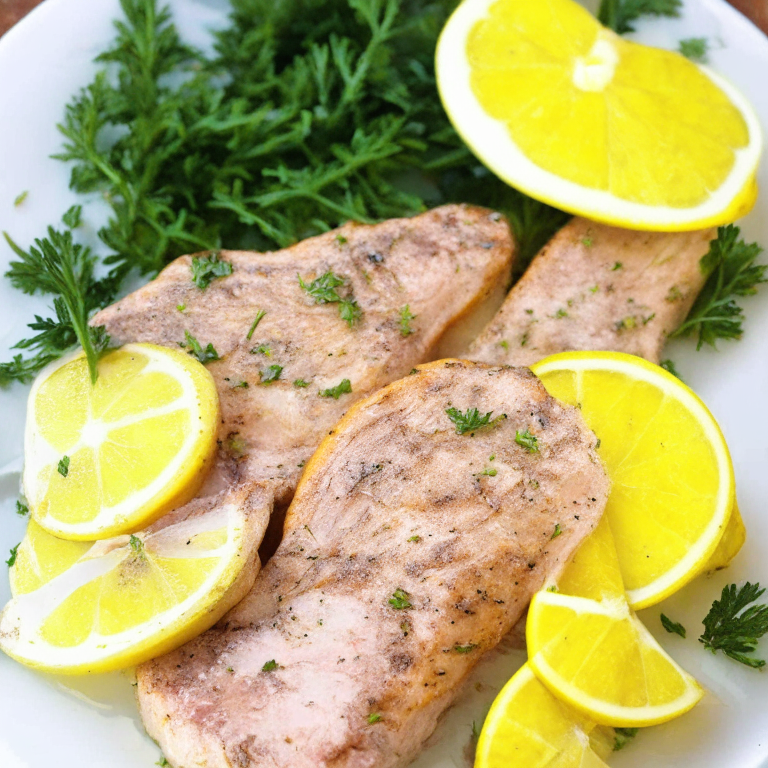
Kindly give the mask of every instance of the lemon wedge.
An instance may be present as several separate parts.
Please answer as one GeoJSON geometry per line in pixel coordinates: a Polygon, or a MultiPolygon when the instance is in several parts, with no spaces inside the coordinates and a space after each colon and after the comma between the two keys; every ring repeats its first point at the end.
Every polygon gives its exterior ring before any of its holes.
{"type": "Polygon", "coordinates": [[[34,520],[56,536],[76,540],[93,540],[136,531],[192,498],[201,485],[212,462],[219,414],[218,398],[213,379],[203,365],[181,351],[148,344],[130,344],[106,354],[98,363],[99,380],[92,386],[83,353],[43,371],[33,385],[29,398],[25,443],[24,489],[34,520]]]}
{"type": "Polygon", "coordinates": [[[600,440],[599,451],[613,484],[605,512],[614,538],[629,605],[636,610],[659,603],[709,567],[709,563],[725,533],[735,504],[734,475],[728,448],[717,423],[702,401],[681,381],[659,367],[635,356],[610,352],[574,352],[551,356],[531,367],[551,395],[560,400],[579,407],[586,422],[600,440]]]}
{"type": "Polygon", "coordinates": [[[146,531],[89,544],[57,539],[31,520],[10,575],[14,596],[0,615],[0,649],[19,662],[43,671],[65,674],[105,672],[132,666],[169,651],[205,631],[243,597],[252,584],[259,566],[257,549],[268,520],[269,505],[251,497],[241,488],[226,495],[197,501],[173,513],[146,531]]]}
{"type": "Polygon", "coordinates": [[[595,724],[553,696],[538,680],[526,663],[507,683],[494,702],[485,721],[478,743],[475,760],[475,768],[606,768],[604,748],[590,740],[590,734],[594,732],[595,724]]]}
{"type": "Polygon", "coordinates": [[[701,229],[734,221],[751,209],[757,196],[756,172],[763,144],[759,121],[748,101],[726,80],[680,55],[627,41],[602,26],[590,13],[572,0],[464,0],[449,20],[439,40],[436,59],[437,79],[442,102],[457,131],[480,159],[501,178],[530,195],[572,213],[627,228],[666,231],[701,229]]]}
{"type": "Polygon", "coordinates": [[[687,712],[701,699],[703,692],[698,683],[667,655],[629,607],[622,586],[618,560],[608,520],[605,516],[566,567],[554,591],[552,586],[536,594],[530,606],[526,630],[530,666],[539,680],[555,695],[598,724],[619,727],[643,727],[666,722],[687,712]]]}

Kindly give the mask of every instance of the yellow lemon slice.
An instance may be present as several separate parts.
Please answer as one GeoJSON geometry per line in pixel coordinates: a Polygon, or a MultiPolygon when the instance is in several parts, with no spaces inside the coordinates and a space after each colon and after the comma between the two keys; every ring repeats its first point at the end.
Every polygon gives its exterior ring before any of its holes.
{"type": "Polygon", "coordinates": [[[630,609],[622,589],[617,557],[608,522],[606,518],[579,549],[559,580],[556,591],[551,587],[535,594],[529,611],[526,630],[530,666],[538,678],[558,697],[597,723],[619,727],[642,727],[666,722],[687,712],[701,699],[703,692],[698,683],[669,657],[630,609]]]}
{"type": "Polygon", "coordinates": [[[215,449],[219,406],[213,378],[202,365],[181,351],[148,344],[130,344],[106,354],[98,363],[99,378],[92,386],[85,357],[82,353],[42,372],[32,387],[29,399],[25,443],[24,491],[35,521],[59,537],[77,540],[93,540],[138,530],[192,498],[204,480],[215,449]]]}
{"type": "Polygon", "coordinates": [[[586,421],[600,441],[599,450],[613,485],[605,511],[615,540],[623,580],[631,607],[638,610],[660,602],[706,569],[726,529],[735,502],[734,475],[728,448],[716,421],[701,400],[678,379],[656,365],[631,355],[607,352],[574,352],[551,356],[531,367],[552,396],[580,408],[586,421]]]}
{"type": "Polygon", "coordinates": [[[553,696],[545,686],[540,683],[527,664],[515,674],[498,695],[487,716],[478,743],[475,760],[475,768],[607,768],[602,758],[606,757],[605,741],[591,741],[590,736],[595,730],[595,724],[553,696]]]}
{"type": "Polygon", "coordinates": [[[32,521],[10,573],[14,596],[0,615],[0,649],[21,663],[44,671],[67,674],[104,672],[132,666],[169,651],[205,631],[242,598],[252,584],[258,566],[257,549],[268,516],[248,512],[237,496],[219,504],[201,502],[201,509],[186,516],[176,512],[146,531],[88,544],[57,539],[32,521]]]}
{"type": "Polygon", "coordinates": [[[436,72],[442,102],[456,129],[477,156],[501,178],[535,198],[588,218],[629,228],[668,231],[692,230],[732,222],[750,210],[757,196],[756,172],[762,148],[760,123],[749,103],[733,86],[707,68],[693,63],[678,54],[630,42],[603,28],[593,16],[572,0],[464,0],[449,20],[437,45],[436,72]]]}

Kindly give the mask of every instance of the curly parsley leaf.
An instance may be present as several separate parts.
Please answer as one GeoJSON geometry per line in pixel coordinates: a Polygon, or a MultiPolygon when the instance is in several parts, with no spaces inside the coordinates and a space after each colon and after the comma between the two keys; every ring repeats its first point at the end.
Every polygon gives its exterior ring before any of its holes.
{"type": "Polygon", "coordinates": [[[322,390],[319,394],[323,397],[330,397],[336,400],[340,398],[342,394],[347,394],[352,393],[351,383],[349,379],[343,379],[339,384],[334,387],[322,390]]]}
{"type": "Polygon", "coordinates": [[[723,588],[720,600],[715,601],[703,622],[704,631],[699,640],[705,647],[714,653],[721,651],[732,659],[752,668],[760,669],[767,663],[763,660],[749,655],[756,650],[759,639],[768,632],[768,605],[752,605],[764,594],[765,589],[760,587],[759,583],[751,584],[747,582],[739,589],[735,583],[723,588]]]}
{"type": "Polygon", "coordinates": [[[524,448],[527,452],[532,454],[540,452],[538,438],[527,429],[524,431],[516,430],[515,440],[516,444],[524,448]]]}
{"type": "Polygon", "coordinates": [[[21,542],[20,542],[10,550],[10,555],[9,559],[5,561],[8,568],[13,567],[16,561],[19,547],[21,546],[21,542]]]}
{"type": "Polygon", "coordinates": [[[692,61],[699,63],[708,63],[709,43],[708,39],[704,37],[698,38],[688,38],[680,40],[678,49],[681,54],[692,61]]]}
{"type": "Polygon", "coordinates": [[[264,369],[259,372],[260,384],[267,385],[272,383],[280,379],[283,367],[277,364],[273,364],[264,369]]]}
{"type": "Polygon", "coordinates": [[[204,364],[221,359],[212,343],[208,343],[205,349],[198,340],[187,331],[185,329],[185,337],[186,343],[181,345],[188,347],[188,353],[195,357],[198,361],[204,364]]]}
{"type": "Polygon", "coordinates": [[[406,337],[416,332],[411,328],[411,321],[417,318],[411,313],[409,305],[406,305],[399,310],[399,324],[401,336],[406,337]]]}
{"type": "Polygon", "coordinates": [[[674,622],[668,617],[663,612],[660,616],[660,620],[662,625],[667,632],[672,634],[676,634],[685,639],[686,637],[686,628],[680,623],[674,622]]]}
{"type": "Polygon", "coordinates": [[[350,295],[342,297],[336,289],[346,284],[345,279],[329,271],[307,284],[300,275],[297,276],[301,287],[308,295],[314,299],[316,304],[339,303],[339,316],[351,327],[360,319],[362,313],[355,299],[350,295]]]}
{"type": "Polygon", "coordinates": [[[457,434],[462,435],[469,432],[472,436],[475,432],[485,429],[492,428],[497,425],[507,417],[504,413],[492,420],[492,412],[488,412],[481,416],[477,408],[471,408],[463,413],[455,407],[449,407],[445,412],[454,424],[457,434]]]}
{"type": "Polygon", "coordinates": [[[389,605],[398,610],[404,610],[412,607],[412,603],[410,601],[410,595],[400,588],[395,590],[392,596],[388,601],[389,605]]]}
{"type": "Polygon", "coordinates": [[[766,274],[767,266],[754,263],[763,250],[757,243],[747,244],[740,236],[740,228],[732,224],[718,229],[718,237],[711,242],[709,252],[701,259],[701,269],[709,277],[684,323],[671,336],[688,336],[697,333],[698,339],[697,350],[705,344],[715,347],[719,339],[731,340],[741,338],[743,331],[743,310],[736,300],[739,297],[754,295],[759,285],[768,281],[766,274]]]}
{"type": "Polygon", "coordinates": [[[602,0],[598,13],[598,19],[605,25],[619,34],[623,34],[635,31],[632,23],[646,15],[674,17],[679,17],[682,4],[682,0],[602,0]]]}
{"type": "Polygon", "coordinates": [[[232,263],[220,259],[219,254],[215,252],[210,255],[205,257],[193,257],[191,263],[192,280],[200,290],[205,290],[215,278],[219,278],[231,275],[233,270],[232,263]]]}

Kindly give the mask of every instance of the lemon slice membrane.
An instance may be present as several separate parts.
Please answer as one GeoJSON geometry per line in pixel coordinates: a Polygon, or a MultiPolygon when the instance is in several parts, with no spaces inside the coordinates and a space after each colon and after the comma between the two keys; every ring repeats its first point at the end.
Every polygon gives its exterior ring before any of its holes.
{"type": "MultiPolygon", "coordinates": [[[[725,533],[735,504],[735,483],[730,454],[719,426],[702,401],[683,382],[657,366],[631,355],[608,352],[573,352],[552,356],[531,367],[551,395],[562,401],[580,407],[584,419],[600,440],[599,452],[613,484],[605,512],[615,541],[629,604],[636,610],[659,603],[707,568],[725,533]]],[[[733,555],[743,541],[743,526],[725,551],[717,555],[733,555]]]]}
{"type": "Polygon", "coordinates": [[[99,379],[92,386],[85,357],[82,353],[58,362],[41,373],[33,385],[29,398],[25,446],[24,490],[34,519],[50,532],[67,539],[93,540],[138,530],[192,498],[203,481],[214,451],[218,418],[218,395],[208,370],[184,352],[148,344],[130,344],[106,354],[98,363],[99,379]]]}
{"type": "Polygon", "coordinates": [[[598,221],[634,229],[682,231],[729,223],[749,212],[757,196],[756,171],[762,148],[761,124],[749,103],[731,84],[707,68],[690,62],[679,54],[631,43],[603,27],[589,12],[572,0],[464,0],[449,20],[437,45],[436,68],[440,96],[454,126],[479,159],[509,184],[549,204],[598,221]]]}
{"type": "Polygon", "coordinates": [[[245,594],[258,566],[257,547],[267,521],[247,520],[242,507],[235,499],[198,514],[193,512],[184,518],[182,509],[146,531],[87,544],[57,539],[32,521],[11,572],[14,597],[5,608],[0,619],[0,649],[18,661],[44,671],[68,674],[102,672],[132,666],[171,650],[208,629],[245,594]]]}

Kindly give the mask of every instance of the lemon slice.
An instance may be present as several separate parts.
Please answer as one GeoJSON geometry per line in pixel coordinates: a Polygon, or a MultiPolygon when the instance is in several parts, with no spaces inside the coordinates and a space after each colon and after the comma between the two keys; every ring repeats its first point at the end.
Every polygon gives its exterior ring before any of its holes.
{"type": "Polygon", "coordinates": [[[721,570],[727,567],[739,552],[746,541],[746,528],[737,503],[735,503],[724,533],[716,549],[701,571],[706,572],[721,570]]]}
{"type": "Polygon", "coordinates": [[[584,419],[600,440],[599,451],[613,484],[606,512],[615,541],[629,604],[636,610],[661,602],[706,568],[725,532],[735,501],[733,468],[725,440],[713,416],[699,398],[678,379],[657,366],[631,355],[608,352],[574,352],[551,356],[531,367],[552,396],[581,408],[584,419]]]}
{"type": "Polygon", "coordinates": [[[443,104],[457,131],[480,159],[501,178],[535,198],[588,218],[629,228],[668,231],[700,229],[733,221],[751,210],[757,195],[756,172],[762,148],[760,123],[749,103],[733,86],[707,68],[693,63],[678,54],[629,42],[606,29],[574,0],[464,0],[449,20],[438,43],[436,63],[437,80],[443,104]]]}
{"type": "Polygon", "coordinates": [[[598,754],[599,746],[589,740],[596,725],[556,698],[537,680],[527,663],[507,683],[494,702],[485,721],[478,743],[475,760],[475,768],[607,768],[602,755],[598,754]]]}
{"type": "Polygon", "coordinates": [[[43,371],[33,385],[29,399],[25,443],[24,491],[34,518],[43,528],[60,537],[76,540],[93,540],[138,530],[192,498],[204,480],[215,449],[218,418],[218,398],[213,379],[202,365],[181,351],[148,344],[130,344],[106,354],[98,363],[99,378],[92,386],[83,353],[43,371]]]}
{"type": "Polygon", "coordinates": [[[529,611],[526,630],[530,666],[538,678],[557,696],[597,723],[619,727],[643,727],[665,722],[686,713],[701,699],[703,692],[698,683],[669,657],[630,609],[623,593],[616,552],[607,519],[603,518],[597,528],[579,549],[559,580],[556,591],[544,590],[534,596],[529,611]]]}
{"type": "Polygon", "coordinates": [[[10,574],[14,596],[0,616],[0,649],[17,661],[40,670],[64,674],[101,673],[134,665],[176,648],[209,628],[247,592],[258,568],[257,548],[268,518],[267,510],[261,515],[248,512],[236,493],[218,505],[201,499],[202,511],[184,516],[180,510],[146,531],[88,544],[57,539],[32,521],[10,574]]]}

